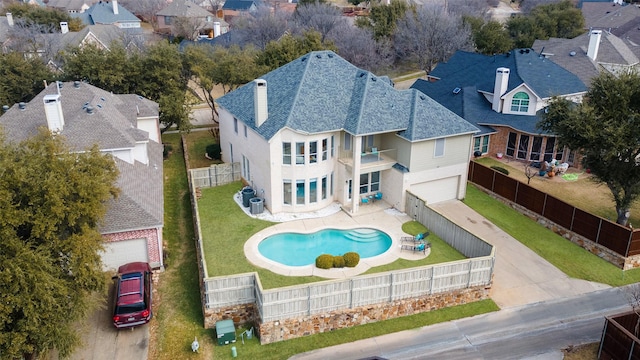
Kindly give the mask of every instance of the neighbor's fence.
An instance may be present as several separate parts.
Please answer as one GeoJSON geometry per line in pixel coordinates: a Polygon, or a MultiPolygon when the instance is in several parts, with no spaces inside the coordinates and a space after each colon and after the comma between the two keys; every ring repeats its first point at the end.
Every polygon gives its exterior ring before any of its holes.
{"type": "Polygon", "coordinates": [[[631,229],[579,209],[552,196],[499,172],[471,160],[469,168],[468,180],[549,220],[583,237],[626,257],[640,254],[640,231],[631,229]]]}
{"type": "Polygon", "coordinates": [[[189,169],[194,186],[197,188],[205,188],[218,186],[228,184],[235,181],[239,181],[241,179],[240,172],[240,163],[227,163],[212,165],[207,168],[189,169]]]}
{"type": "Polygon", "coordinates": [[[493,246],[456,225],[441,215],[425,206],[423,201],[411,194],[413,204],[421,202],[420,211],[429,220],[425,222],[433,232],[470,259],[446,263],[368,275],[357,276],[349,279],[331,280],[282,288],[264,290],[256,273],[240,274],[232,276],[204,278],[205,308],[216,309],[242,304],[255,303],[263,322],[318,314],[341,309],[349,309],[365,305],[389,303],[399,300],[424,296],[480,286],[487,286],[491,284],[495,259],[493,246]]]}
{"type": "Polygon", "coordinates": [[[607,316],[605,320],[605,324],[598,355],[598,359],[607,360],[630,359],[640,359],[640,340],[634,334],[634,330],[638,320],[638,315],[633,312],[629,312],[621,315],[607,316]]]}

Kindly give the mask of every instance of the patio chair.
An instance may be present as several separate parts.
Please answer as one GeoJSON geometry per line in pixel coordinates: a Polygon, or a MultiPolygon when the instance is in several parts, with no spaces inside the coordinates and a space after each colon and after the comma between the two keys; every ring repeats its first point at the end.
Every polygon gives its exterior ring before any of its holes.
{"type": "Polygon", "coordinates": [[[401,242],[405,242],[420,243],[424,242],[425,240],[430,234],[429,232],[424,232],[426,233],[420,233],[412,237],[403,237],[401,238],[401,242]]]}
{"type": "Polygon", "coordinates": [[[377,201],[378,200],[382,200],[383,194],[382,192],[378,192],[374,195],[374,199],[377,201]]]}
{"type": "Polygon", "coordinates": [[[401,245],[401,251],[405,250],[409,250],[414,252],[418,251],[419,252],[423,252],[423,254],[426,254],[426,250],[432,245],[428,242],[424,243],[413,244],[405,244],[401,245]]]}
{"type": "Polygon", "coordinates": [[[365,196],[363,197],[361,197],[361,203],[364,204],[369,204],[369,198],[365,196]]]}

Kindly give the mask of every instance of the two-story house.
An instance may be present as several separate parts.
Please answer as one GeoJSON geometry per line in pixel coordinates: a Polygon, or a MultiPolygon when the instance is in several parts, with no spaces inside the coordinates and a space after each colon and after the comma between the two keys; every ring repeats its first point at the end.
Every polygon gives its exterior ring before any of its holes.
{"type": "Polygon", "coordinates": [[[174,0],[166,7],[156,13],[157,23],[157,32],[174,34],[174,23],[179,19],[183,19],[190,22],[193,26],[193,30],[203,37],[210,38],[217,37],[229,31],[229,24],[222,19],[218,18],[213,14],[205,9],[188,0],[174,0]]]}
{"type": "Polygon", "coordinates": [[[338,201],[348,213],[357,213],[363,196],[382,192],[385,202],[404,211],[406,192],[411,191],[430,203],[464,197],[473,135],[478,129],[419,91],[395,89],[388,78],[376,76],[351,64],[331,51],[316,51],[303,56],[219,98],[221,147],[224,162],[240,162],[242,178],[255,189],[272,213],[317,211],[338,201]]]}
{"type": "Polygon", "coordinates": [[[0,123],[8,139],[19,141],[35,135],[40,127],[46,127],[51,131],[61,134],[75,151],[84,151],[97,143],[102,153],[111,154],[119,170],[117,185],[121,191],[118,197],[109,201],[106,215],[99,229],[105,240],[102,257],[105,268],[114,269],[123,264],[134,261],[149,262],[153,268],[163,268],[162,243],[163,215],[163,163],[159,124],[159,109],[156,103],[135,94],[116,95],[85,83],[77,81],[49,85],[30,102],[17,104],[6,110],[0,118],[0,123]]]}
{"type": "Polygon", "coordinates": [[[427,80],[418,79],[411,87],[426,94],[445,107],[475,125],[482,131],[474,136],[473,152],[477,155],[487,154],[527,161],[532,160],[559,161],[574,164],[575,152],[558,146],[556,135],[541,132],[536,126],[553,96],[559,96],[579,103],[587,90],[583,82],[575,75],[530,49],[517,49],[505,54],[491,56],[462,51],[456,52],[448,62],[439,64],[428,76],[427,80]]]}
{"type": "Polygon", "coordinates": [[[110,1],[106,0],[100,0],[82,13],[72,13],[71,16],[79,18],[84,24],[89,25],[103,24],[108,25],[114,25],[122,29],[128,29],[141,30],[141,20],[121,5],[115,0],[110,1]]]}

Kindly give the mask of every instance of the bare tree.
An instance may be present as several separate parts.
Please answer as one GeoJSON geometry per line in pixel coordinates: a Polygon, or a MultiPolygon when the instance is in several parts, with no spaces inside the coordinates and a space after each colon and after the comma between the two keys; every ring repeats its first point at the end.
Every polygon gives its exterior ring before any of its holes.
{"type": "Polygon", "coordinates": [[[182,17],[177,17],[173,20],[172,27],[172,35],[184,38],[189,40],[193,40],[197,39],[199,34],[199,30],[203,28],[204,24],[202,20],[196,18],[182,17]]]}
{"type": "Polygon", "coordinates": [[[634,328],[634,334],[636,337],[640,336],[640,283],[634,283],[623,288],[626,297],[633,311],[636,315],[637,319],[636,320],[636,324],[634,328]]]}
{"type": "MultiPolygon", "coordinates": [[[[335,30],[348,22],[347,18],[343,17],[340,9],[330,3],[324,3],[316,2],[298,6],[294,14],[293,19],[297,26],[305,30],[314,30],[321,34],[321,41],[324,42],[327,37],[332,34],[335,30]]],[[[338,37],[338,34],[333,34],[333,38],[338,37]]]]}
{"type": "Polygon", "coordinates": [[[265,6],[260,6],[253,14],[244,16],[236,17],[232,25],[245,41],[254,45],[258,49],[263,50],[270,41],[278,40],[288,29],[287,25],[290,15],[282,11],[273,11],[269,8],[265,6]]]}
{"type": "Polygon", "coordinates": [[[152,24],[155,24],[155,14],[164,8],[168,5],[168,0],[120,0],[120,4],[128,10],[133,13],[141,17],[146,21],[152,24]]]}
{"type": "Polygon", "coordinates": [[[392,65],[393,61],[393,53],[388,41],[381,40],[377,42],[373,39],[372,31],[368,29],[363,29],[347,23],[343,23],[338,27],[329,35],[328,40],[332,41],[338,49],[337,51],[339,55],[354,65],[367,70],[374,72],[382,70],[392,65]]]}
{"type": "Polygon", "coordinates": [[[472,49],[472,39],[470,27],[464,25],[460,16],[453,15],[446,11],[443,6],[432,5],[430,6],[423,6],[414,11],[408,11],[398,23],[394,37],[397,56],[411,60],[416,62],[422,70],[430,72],[438,62],[445,61],[458,50],[465,49],[472,49]]]}
{"type": "Polygon", "coordinates": [[[527,183],[529,185],[532,178],[535,177],[538,172],[537,169],[530,165],[532,164],[529,163],[525,165],[524,173],[528,180],[527,183]]]}
{"type": "Polygon", "coordinates": [[[28,54],[28,56],[41,56],[45,62],[52,58],[60,50],[61,39],[61,35],[54,25],[33,23],[20,18],[15,21],[14,26],[11,27],[8,34],[10,40],[8,46],[11,50],[28,54]]]}
{"type": "Polygon", "coordinates": [[[479,17],[485,20],[489,20],[491,16],[490,10],[488,2],[484,1],[474,0],[447,0],[446,5],[446,9],[450,14],[454,14],[459,16],[463,16],[465,15],[470,16],[479,17]]]}
{"type": "Polygon", "coordinates": [[[533,8],[538,7],[536,6],[545,5],[560,2],[564,0],[521,0],[520,3],[520,9],[523,14],[529,14],[533,8]]]}

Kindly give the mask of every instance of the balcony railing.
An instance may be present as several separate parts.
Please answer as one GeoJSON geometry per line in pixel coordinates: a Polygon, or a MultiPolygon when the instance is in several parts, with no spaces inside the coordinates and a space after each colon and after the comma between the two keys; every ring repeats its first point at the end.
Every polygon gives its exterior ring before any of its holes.
{"type": "MultiPolygon", "coordinates": [[[[365,169],[375,167],[391,168],[397,161],[397,149],[382,149],[370,148],[366,151],[361,153],[360,162],[360,168],[365,169]]],[[[339,155],[339,161],[343,163],[349,167],[353,167],[353,151],[340,148],[338,153],[339,155]]]]}

